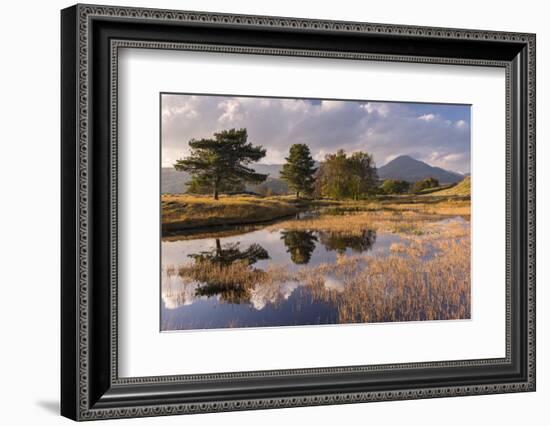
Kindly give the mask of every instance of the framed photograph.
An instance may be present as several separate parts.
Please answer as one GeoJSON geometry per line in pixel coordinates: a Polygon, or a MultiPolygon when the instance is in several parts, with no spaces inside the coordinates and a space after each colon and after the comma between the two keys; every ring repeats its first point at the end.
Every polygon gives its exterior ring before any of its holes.
{"type": "Polygon", "coordinates": [[[535,389],[535,34],[84,5],[77,5],[61,11],[62,85],[62,368],[61,413],[69,419],[85,420],[531,391],[535,389]]]}

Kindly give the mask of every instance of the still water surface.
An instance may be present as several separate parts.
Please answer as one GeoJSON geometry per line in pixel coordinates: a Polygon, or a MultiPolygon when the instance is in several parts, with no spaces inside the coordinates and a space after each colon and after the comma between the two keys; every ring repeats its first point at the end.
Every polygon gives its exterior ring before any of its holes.
{"type": "MultiPolygon", "coordinates": [[[[268,287],[258,285],[239,290],[238,286],[229,290],[222,288],[214,282],[197,281],[182,277],[178,272],[180,267],[206,260],[222,269],[228,267],[236,262],[246,262],[251,270],[266,271],[275,267],[282,267],[289,271],[297,271],[301,268],[326,264],[334,264],[341,257],[355,256],[360,253],[370,256],[388,254],[392,243],[408,242],[396,234],[382,234],[366,229],[361,236],[343,236],[328,232],[308,231],[275,230],[265,227],[231,235],[211,233],[204,237],[198,235],[179,239],[175,237],[162,239],[162,252],[161,327],[162,331],[214,328],[338,324],[338,306],[333,300],[316,297],[310,288],[297,280],[284,281],[268,287]]],[[[324,278],[324,287],[337,292],[343,289],[345,283],[328,274],[324,278]]]]}

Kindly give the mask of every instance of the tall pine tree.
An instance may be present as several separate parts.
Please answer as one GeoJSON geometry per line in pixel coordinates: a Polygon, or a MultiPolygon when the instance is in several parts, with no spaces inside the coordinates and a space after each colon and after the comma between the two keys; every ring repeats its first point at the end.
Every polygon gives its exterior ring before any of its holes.
{"type": "Polygon", "coordinates": [[[260,146],[254,146],[247,141],[247,130],[243,128],[226,130],[214,134],[214,139],[192,139],[189,143],[192,152],[187,158],[177,160],[173,167],[177,170],[189,172],[192,176],[192,181],[187,185],[191,188],[208,188],[217,201],[220,191],[236,187],[244,182],[261,183],[267,178],[266,174],[256,173],[254,169],[247,167],[251,162],[255,162],[266,156],[266,150],[260,146]]]}
{"type": "Polygon", "coordinates": [[[290,189],[296,191],[296,197],[299,198],[301,193],[304,194],[311,194],[313,191],[313,185],[315,180],[314,175],[317,169],[314,167],[315,163],[312,157],[308,146],[304,144],[295,144],[290,147],[289,156],[288,156],[280,174],[282,179],[286,181],[290,189]]]}

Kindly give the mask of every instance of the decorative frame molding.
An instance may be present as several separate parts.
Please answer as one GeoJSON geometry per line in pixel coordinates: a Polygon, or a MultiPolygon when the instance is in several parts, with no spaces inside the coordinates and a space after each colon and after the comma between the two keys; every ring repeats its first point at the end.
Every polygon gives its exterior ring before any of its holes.
{"type": "Polygon", "coordinates": [[[63,209],[62,256],[62,414],[77,420],[176,414],[453,396],[535,390],[535,38],[533,34],[393,25],[118,7],[77,5],[62,11],[62,155],[63,173],[62,196],[63,209]],[[506,358],[498,359],[308,369],[120,379],[117,373],[117,142],[117,91],[118,49],[123,47],[208,51],[279,56],[295,55],[345,59],[492,66],[506,68],[506,159],[507,227],[506,268],[506,358]],[[517,370],[515,379],[473,383],[468,385],[404,386],[389,389],[319,392],[279,392],[267,397],[241,397],[246,394],[194,398],[187,395],[172,400],[164,396],[161,388],[199,384],[210,385],[234,379],[261,380],[310,376],[327,383],[333,375],[355,375],[389,371],[465,369],[492,366],[517,370]],[[330,36],[346,34],[352,38],[369,36],[380,41],[371,52],[289,47],[267,47],[175,40],[161,34],[159,41],[135,39],[133,33],[119,39],[115,34],[124,33],[123,23],[139,23],[147,31],[156,31],[164,26],[196,29],[223,28],[230,32],[273,31],[298,37],[309,32],[330,36]],[[432,42],[493,48],[494,54],[470,52],[469,57],[383,53],[384,40],[399,40],[410,45],[423,42],[433,50],[432,42]],[[99,244],[108,252],[108,261],[99,262],[94,254],[99,244]],[[102,166],[108,177],[99,178],[96,171],[99,158],[104,159],[102,166]],[[108,196],[104,200],[95,188],[108,188],[108,196]],[[516,255],[521,258],[515,272],[512,258],[516,255]],[[138,386],[141,394],[149,392],[150,398],[135,396],[138,386]],[[106,135],[109,144],[93,143],[106,135]],[[108,230],[108,237],[96,233],[104,227],[108,230]],[[517,204],[522,211],[514,214],[513,209],[517,204]],[[521,304],[520,310],[512,306],[513,301],[521,304]],[[108,277],[106,282],[98,280],[97,276],[108,277]]]}

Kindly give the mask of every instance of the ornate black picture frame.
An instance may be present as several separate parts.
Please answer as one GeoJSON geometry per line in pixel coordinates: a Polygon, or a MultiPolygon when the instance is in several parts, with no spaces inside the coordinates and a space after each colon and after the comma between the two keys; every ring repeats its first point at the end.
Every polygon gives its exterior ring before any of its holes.
{"type": "Polygon", "coordinates": [[[61,12],[62,86],[61,152],[62,168],[62,272],[61,295],[62,339],[61,414],[75,420],[86,420],[377,401],[528,391],[535,391],[535,34],[299,19],[85,5],[76,5],[61,12]],[[507,200],[506,231],[506,354],[505,358],[366,366],[328,366],[324,368],[176,376],[122,378],[118,377],[117,276],[117,54],[119,48],[178,49],[282,56],[287,55],[333,58],[502,67],[506,72],[506,194],[507,200]]]}

